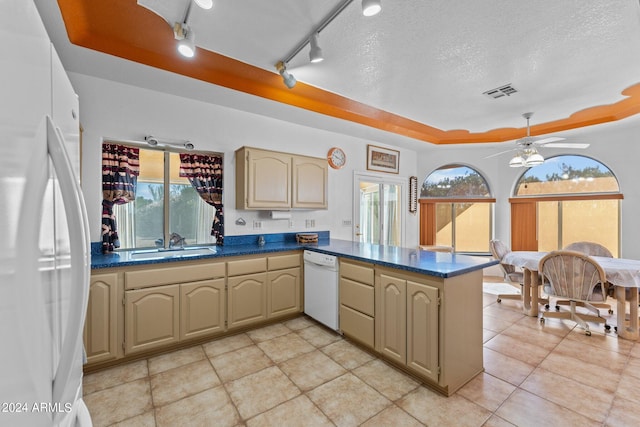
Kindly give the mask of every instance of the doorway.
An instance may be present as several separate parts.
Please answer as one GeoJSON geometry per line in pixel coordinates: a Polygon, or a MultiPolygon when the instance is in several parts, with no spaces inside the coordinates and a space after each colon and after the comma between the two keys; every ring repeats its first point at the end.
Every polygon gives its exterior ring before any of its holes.
{"type": "Polygon", "coordinates": [[[353,240],[365,243],[369,243],[387,246],[403,246],[404,240],[405,211],[401,208],[404,206],[405,183],[403,179],[360,173],[354,173],[354,233],[353,240]]]}

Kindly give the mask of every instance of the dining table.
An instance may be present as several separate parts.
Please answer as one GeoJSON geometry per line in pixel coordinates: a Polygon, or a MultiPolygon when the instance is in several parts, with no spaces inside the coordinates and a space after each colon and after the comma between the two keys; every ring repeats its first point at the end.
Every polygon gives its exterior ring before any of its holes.
{"type": "MultiPolygon", "coordinates": [[[[638,305],[640,282],[640,260],[591,256],[604,270],[607,282],[614,285],[614,297],[617,301],[617,328],[618,336],[625,339],[636,340],[640,337],[639,326],[638,305]],[[631,289],[629,293],[629,312],[627,317],[627,289],[631,289]]],[[[501,262],[521,268],[524,274],[524,280],[522,292],[522,300],[524,313],[530,316],[538,316],[538,305],[547,301],[541,300],[540,291],[541,282],[538,272],[539,261],[549,252],[527,251],[513,251],[506,254],[501,262]]]]}

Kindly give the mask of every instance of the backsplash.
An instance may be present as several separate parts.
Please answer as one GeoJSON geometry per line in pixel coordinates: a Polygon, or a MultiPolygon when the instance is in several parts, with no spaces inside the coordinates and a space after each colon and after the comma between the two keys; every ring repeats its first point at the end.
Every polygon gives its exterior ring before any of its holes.
{"type": "MultiPolygon", "coordinates": [[[[265,240],[265,243],[277,243],[281,242],[292,243],[296,243],[296,235],[297,233],[294,232],[290,233],[257,234],[231,236],[225,236],[224,241],[224,246],[246,245],[257,244],[259,236],[263,236],[265,240]]],[[[102,254],[102,241],[98,242],[91,242],[91,255],[97,255],[102,254]]],[[[319,241],[328,241],[330,238],[330,231],[313,231],[318,234],[319,241]]]]}

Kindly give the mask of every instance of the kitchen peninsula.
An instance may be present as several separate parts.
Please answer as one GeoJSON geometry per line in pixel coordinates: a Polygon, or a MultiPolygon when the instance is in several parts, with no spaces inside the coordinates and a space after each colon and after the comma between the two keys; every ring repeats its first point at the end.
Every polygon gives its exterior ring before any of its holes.
{"type": "Polygon", "coordinates": [[[298,315],[303,312],[302,253],[304,249],[336,256],[340,259],[340,332],[369,351],[422,379],[425,384],[448,396],[453,393],[482,370],[482,269],[497,264],[492,259],[330,239],[328,233],[320,233],[319,243],[302,245],[295,242],[295,233],[283,235],[266,235],[266,244],[257,245],[257,236],[227,236],[224,245],[209,253],[197,252],[192,256],[164,258],[133,259],[132,252],[93,255],[91,293],[85,331],[85,342],[89,359],[89,370],[249,329],[271,321],[298,315]]]}

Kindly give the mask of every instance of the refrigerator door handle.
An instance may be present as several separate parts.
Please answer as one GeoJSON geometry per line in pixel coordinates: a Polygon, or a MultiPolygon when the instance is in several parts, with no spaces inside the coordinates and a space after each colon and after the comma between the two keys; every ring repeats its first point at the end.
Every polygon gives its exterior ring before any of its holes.
{"type": "Polygon", "coordinates": [[[66,335],[63,339],[61,351],[60,363],[54,375],[53,384],[53,402],[62,402],[75,396],[77,385],[70,384],[73,373],[74,359],[82,356],[77,352],[82,349],[83,330],[89,293],[90,265],[90,249],[88,220],[83,195],[73,172],[72,166],[64,145],[64,137],[48,115],[47,118],[47,144],[50,157],[60,184],[60,188],[69,227],[69,233],[71,261],[71,276],[72,280],[70,302],[70,310],[66,335]]]}

